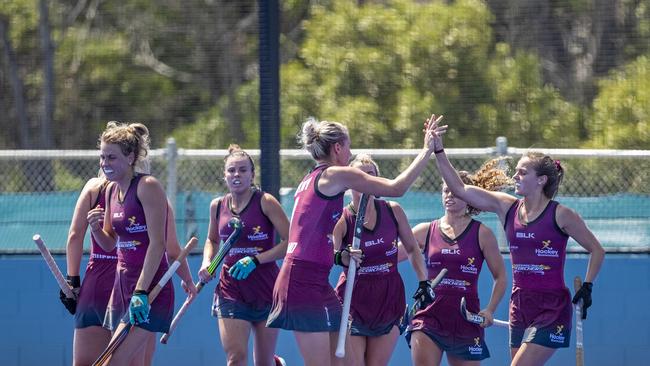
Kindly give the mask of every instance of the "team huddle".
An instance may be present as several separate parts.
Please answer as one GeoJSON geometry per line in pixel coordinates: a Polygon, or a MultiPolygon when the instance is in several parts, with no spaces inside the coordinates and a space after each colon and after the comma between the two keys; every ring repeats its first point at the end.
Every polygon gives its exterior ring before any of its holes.
{"type": "Polygon", "coordinates": [[[232,144],[225,159],[224,178],[228,193],[211,201],[208,231],[196,286],[176,235],[174,214],[160,182],[148,172],[149,133],[143,124],[110,122],[100,137],[100,177],[90,179],[77,200],[67,243],[67,280],[75,295],[72,299],[61,292],[61,300],[75,318],[73,365],[151,365],[158,332],[169,337],[182,311],[174,319],[174,289],[167,276],[175,270],[187,295],[183,309],[193,301],[206,283],[218,276],[212,308],[228,365],[248,365],[248,339],[253,336],[253,364],[269,366],[285,364],[275,351],[279,328],[293,331],[304,365],[387,365],[401,334],[407,339],[414,365],[440,365],[444,353],[450,365],[476,365],[490,356],[483,329],[497,323],[509,326],[512,365],[544,365],[558,348],[570,347],[573,303],[582,304],[582,318],[591,304],[591,288],[604,258],[604,249],[577,213],[554,200],[565,172],[559,161],[532,151],[518,161],[514,176],[509,176],[498,160],[487,161],[477,172],[456,171],[446,156],[442,138],[448,127],[434,114],[424,123],[424,146],[412,163],[394,179],[381,178],[378,164],[368,155],[351,156],[348,129],[340,123],[310,119],[303,124],[298,140],[317,163],[296,187],[292,212],[289,219],[276,198],[254,186],[255,165],[248,153],[232,144]],[[441,198],[445,212],[440,218],[410,227],[406,214],[398,203],[378,197],[398,197],[405,194],[433,157],[443,180],[441,198]],[[481,212],[495,212],[504,228],[511,255],[513,280],[507,323],[492,317],[507,288],[506,269],[493,231],[472,217],[481,212]],[[591,254],[583,283],[573,299],[563,280],[567,241],[570,237],[591,254]],[[407,308],[404,284],[398,270],[398,262],[408,259],[419,280],[413,308],[407,308]],[[478,294],[478,279],[484,262],[492,275],[493,285],[489,302],[482,308],[478,294]],[[82,282],[79,275],[86,228],[91,227],[91,253],[82,282]],[[353,267],[349,277],[344,270],[335,288],[328,283],[332,266],[353,267]],[[352,201],[344,207],[344,192],[352,191],[352,201]],[[349,299],[349,318],[341,305],[349,299]],[[513,186],[517,197],[502,191],[513,186]]]}

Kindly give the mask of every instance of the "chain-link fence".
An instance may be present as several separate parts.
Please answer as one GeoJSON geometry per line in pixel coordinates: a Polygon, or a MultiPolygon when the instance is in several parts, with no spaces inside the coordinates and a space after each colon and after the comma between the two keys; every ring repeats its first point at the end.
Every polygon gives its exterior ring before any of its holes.
{"type": "MultiPolygon", "coordinates": [[[[98,175],[98,150],[37,151],[33,150],[0,150],[0,253],[32,252],[31,236],[37,232],[43,235],[55,252],[64,250],[68,228],[78,193],[89,178],[98,175]]],[[[646,251],[650,246],[650,150],[630,150],[536,149],[561,160],[567,174],[556,199],[579,212],[609,251],[646,251]]],[[[180,238],[195,234],[202,241],[206,236],[210,200],[226,191],[223,179],[223,165],[227,150],[204,150],[176,149],[174,141],[170,139],[167,148],[151,150],[152,174],[162,182],[175,209],[180,238]]],[[[404,208],[412,225],[434,219],[444,213],[439,196],[441,180],[432,162],[405,196],[396,199],[404,208]]],[[[484,161],[497,156],[508,156],[510,168],[515,166],[517,158],[528,149],[507,147],[503,138],[495,147],[463,149],[445,149],[456,169],[474,172],[484,161]]],[[[306,152],[299,150],[281,150],[281,202],[288,215],[293,203],[293,188],[314,163],[306,152]]],[[[419,150],[378,150],[353,150],[354,154],[363,152],[370,153],[378,163],[383,177],[394,177],[410,163],[419,150]]],[[[501,230],[495,215],[484,213],[478,217],[499,234],[501,230]]],[[[254,160],[259,162],[259,150],[248,150],[254,160]]],[[[500,245],[505,249],[504,238],[500,235],[500,245]]],[[[580,251],[573,242],[569,248],[580,251]]]]}

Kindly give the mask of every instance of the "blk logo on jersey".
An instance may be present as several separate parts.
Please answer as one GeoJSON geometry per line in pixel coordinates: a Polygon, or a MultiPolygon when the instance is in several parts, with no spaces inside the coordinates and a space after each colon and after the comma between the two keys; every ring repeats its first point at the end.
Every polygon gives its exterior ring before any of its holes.
{"type": "Polygon", "coordinates": [[[441,250],[441,254],[446,255],[459,255],[461,254],[460,249],[454,249],[446,248],[442,248],[441,250]]]}
{"type": "Polygon", "coordinates": [[[541,249],[537,249],[535,250],[535,254],[539,257],[559,257],[559,251],[552,248],[551,245],[551,240],[543,240],[542,243],[542,247],[541,249]]]}
{"type": "Polygon", "coordinates": [[[261,226],[257,226],[253,227],[252,230],[253,232],[247,236],[249,240],[254,241],[267,240],[269,237],[268,233],[266,233],[261,231],[261,226]]]}
{"type": "Polygon", "coordinates": [[[517,239],[535,239],[535,233],[525,232],[516,232],[515,234],[517,239]]]}
{"type": "Polygon", "coordinates": [[[384,238],[382,237],[380,238],[379,238],[367,241],[364,242],[365,247],[369,247],[381,244],[384,244],[384,238]]]}
{"type": "Polygon", "coordinates": [[[563,331],[564,329],[564,325],[558,325],[557,324],[555,333],[552,333],[548,336],[550,337],[550,341],[556,343],[564,343],[565,341],[565,336],[563,331]]]}
{"type": "Polygon", "coordinates": [[[471,257],[467,258],[467,263],[466,265],[462,265],[460,266],[461,272],[466,273],[473,274],[477,274],[478,272],[478,268],[474,265],[475,257],[471,257]]]}
{"type": "Polygon", "coordinates": [[[470,346],[469,347],[469,353],[472,355],[480,355],[483,353],[483,349],[480,342],[480,337],[476,337],[472,340],[474,340],[474,344],[470,346]]]}
{"type": "Polygon", "coordinates": [[[147,225],[143,225],[138,222],[136,216],[132,216],[128,218],[129,224],[125,229],[128,232],[132,234],[135,233],[143,232],[147,231],[147,225]]]}

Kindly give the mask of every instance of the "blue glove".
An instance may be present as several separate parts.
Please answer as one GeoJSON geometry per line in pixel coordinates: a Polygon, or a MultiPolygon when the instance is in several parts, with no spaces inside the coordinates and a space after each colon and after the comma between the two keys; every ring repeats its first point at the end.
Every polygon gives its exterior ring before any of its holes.
{"type": "Polygon", "coordinates": [[[250,274],[259,264],[259,262],[256,257],[247,256],[241,259],[232,266],[229,270],[230,275],[237,280],[242,280],[247,278],[250,274]]]}
{"type": "Polygon", "coordinates": [[[143,323],[147,323],[149,320],[149,312],[150,308],[148,300],[148,296],[147,291],[141,290],[136,290],[132,296],[130,302],[129,309],[129,313],[130,323],[133,325],[137,325],[143,323]]]}

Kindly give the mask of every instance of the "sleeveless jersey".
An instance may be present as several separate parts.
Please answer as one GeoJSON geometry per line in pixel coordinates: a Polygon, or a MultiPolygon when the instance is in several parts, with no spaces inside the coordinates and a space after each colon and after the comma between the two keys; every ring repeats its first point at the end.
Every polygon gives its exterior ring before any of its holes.
{"type": "Polygon", "coordinates": [[[333,267],[333,244],[329,236],[342,213],[343,203],[343,192],[331,197],[326,196],[318,191],[317,185],[322,173],[329,166],[325,165],[319,165],[303,178],[294,195],[294,205],[291,220],[286,258],[295,259],[318,263],[329,268],[333,267]]]}
{"type": "Polygon", "coordinates": [[[435,289],[436,293],[458,294],[468,297],[478,297],[477,283],[484,259],[479,243],[479,230],[481,223],[475,220],[471,220],[466,229],[454,239],[450,238],[441,231],[438,220],[434,220],[430,225],[426,240],[424,251],[428,273],[428,278],[435,278],[442,268],[447,268],[448,272],[446,276],[435,289]]]}
{"type": "Polygon", "coordinates": [[[231,266],[240,259],[247,256],[253,256],[270,249],[274,246],[274,242],[275,234],[274,227],[270,220],[262,211],[261,202],[264,193],[256,190],[245,208],[238,214],[234,214],[231,209],[232,201],[232,197],[230,193],[226,194],[220,201],[217,214],[219,235],[224,242],[234,230],[228,226],[228,223],[233,216],[237,216],[242,221],[242,231],[237,242],[231,248],[228,254],[224,259],[224,265],[231,266]]]}
{"type": "MultiPolygon", "coordinates": [[[[112,189],[110,201],[112,226],[114,231],[118,235],[117,246],[118,262],[132,268],[142,268],[149,243],[149,239],[144,211],[142,205],[137,196],[137,190],[138,184],[143,175],[136,175],[132,180],[122,202],[119,201],[119,188],[112,189]]],[[[163,255],[158,271],[164,273],[168,267],[166,255],[163,255]]]]}
{"type": "MultiPolygon", "coordinates": [[[[398,238],[397,221],[389,204],[387,201],[375,199],[374,206],[377,213],[376,223],[372,230],[368,229],[364,226],[361,235],[360,248],[363,252],[365,258],[356,273],[361,276],[367,275],[392,273],[397,271],[397,246],[398,238]]],[[[342,211],[347,225],[347,231],[344,237],[343,245],[352,244],[354,233],[354,228],[356,217],[346,206],[342,211]]]]}
{"type": "Polygon", "coordinates": [[[523,200],[518,200],[512,205],[507,214],[505,228],[506,236],[509,243],[513,269],[513,285],[521,288],[532,289],[561,289],[565,287],[564,278],[564,266],[568,236],[559,227],[555,219],[556,210],[558,205],[557,201],[550,201],[540,216],[526,225],[519,220],[518,213],[523,200]]]}
{"type": "MultiPolygon", "coordinates": [[[[115,262],[117,259],[117,250],[115,247],[111,252],[106,252],[96,241],[94,237],[90,234],[91,242],[90,256],[87,268],[92,266],[100,261],[108,261],[115,262]]],[[[92,209],[99,207],[106,208],[106,199],[105,195],[107,186],[109,182],[104,182],[101,187],[97,199],[91,207],[92,209]]],[[[100,225],[103,226],[103,220],[104,219],[100,220],[100,225]]]]}

